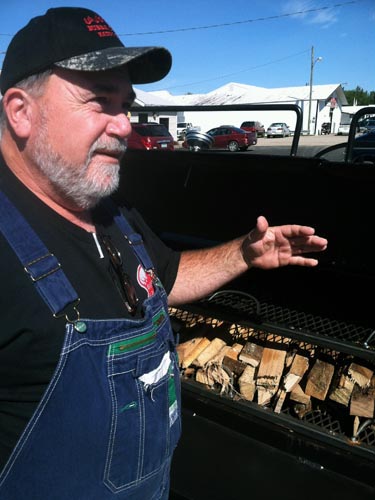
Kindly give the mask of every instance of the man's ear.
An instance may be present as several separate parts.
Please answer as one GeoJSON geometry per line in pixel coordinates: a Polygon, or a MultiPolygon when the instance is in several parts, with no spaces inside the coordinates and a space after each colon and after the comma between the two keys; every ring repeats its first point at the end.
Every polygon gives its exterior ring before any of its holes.
{"type": "Polygon", "coordinates": [[[24,90],[17,88],[10,88],[5,94],[3,98],[3,106],[10,128],[14,135],[22,139],[27,139],[31,133],[32,123],[32,99],[24,90]]]}

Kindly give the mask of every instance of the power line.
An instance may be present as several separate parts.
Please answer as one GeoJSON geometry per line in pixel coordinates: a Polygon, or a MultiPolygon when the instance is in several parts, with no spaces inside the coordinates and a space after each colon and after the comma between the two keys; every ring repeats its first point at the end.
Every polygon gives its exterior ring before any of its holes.
{"type": "MultiPolygon", "coordinates": [[[[343,2],[328,6],[303,10],[290,13],[276,15],[274,16],[262,17],[240,21],[233,22],[185,28],[181,28],[169,30],[164,30],[144,32],[117,34],[119,37],[128,36],[132,36],[149,35],[171,33],[217,28],[243,24],[271,20],[280,19],[293,16],[317,12],[331,9],[361,2],[363,0],[350,0],[352,1],[343,2]]],[[[195,85],[225,78],[273,64],[307,52],[307,50],[302,52],[288,56],[266,63],[241,70],[228,74],[204,80],[168,87],[166,90],[195,85]]],[[[0,36],[13,36],[8,34],[0,33],[0,36]]],[[[5,51],[0,51],[0,54],[5,54],[5,51]]]]}
{"type": "MultiPolygon", "coordinates": [[[[164,30],[143,32],[130,33],[116,34],[119,36],[132,36],[149,35],[180,32],[197,30],[210,29],[243,24],[278,19],[316,12],[322,11],[344,6],[351,4],[355,4],[360,2],[363,0],[353,0],[351,1],[343,2],[328,6],[311,9],[309,9],[283,14],[272,16],[265,17],[261,17],[254,19],[250,19],[241,21],[237,21],[229,23],[222,23],[218,24],[208,25],[186,28],[180,28],[168,30],[164,30]]],[[[13,36],[13,35],[5,33],[0,33],[0,36],[13,36]]]]}
{"type": "Polygon", "coordinates": [[[353,0],[346,2],[340,3],[329,6],[312,9],[303,10],[291,13],[277,15],[273,16],[263,17],[234,22],[209,25],[195,27],[185,28],[180,28],[168,30],[164,30],[144,32],[128,33],[120,34],[117,36],[132,36],[149,35],[171,33],[190,31],[197,30],[210,29],[243,24],[277,19],[310,13],[317,12],[356,3],[357,3],[363,0],[353,0]]]}
{"type": "Polygon", "coordinates": [[[205,83],[212,81],[230,77],[235,75],[266,66],[270,65],[298,56],[302,54],[306,54],[310,50],[304,50],[304,51],[294,54],[287,56],[281,58],[248,68],[240,70],[236,72],[231,73],[204,80],[173,86],[164,88],[164,90],[169,90],[177,88],[195,85],[205,83]]]}

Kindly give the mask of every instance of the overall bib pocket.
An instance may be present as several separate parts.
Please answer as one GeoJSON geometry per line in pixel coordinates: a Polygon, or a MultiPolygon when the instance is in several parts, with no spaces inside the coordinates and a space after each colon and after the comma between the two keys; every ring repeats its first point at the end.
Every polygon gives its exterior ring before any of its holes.
{"type": "MultiPolygon", "coordinates": [[[[142,336],[146,346],[141,352],[132,354],[126,353],[127,345],[120,342],[110,347],[108,362],[109,383],[112,403],[112,417],[105,474],[105,482],[112,491],[131,487],[150,477],[158,472],[170,458],[180,436],[181,426],[179,413],[180,401],[179,373],[175,353],[170,351],[170,343],[165,340],[161,341],[155,340],[147,345],[147,334],[142,336]]],[[[138,342],[143,340],[138,338],[138,342]]]]}

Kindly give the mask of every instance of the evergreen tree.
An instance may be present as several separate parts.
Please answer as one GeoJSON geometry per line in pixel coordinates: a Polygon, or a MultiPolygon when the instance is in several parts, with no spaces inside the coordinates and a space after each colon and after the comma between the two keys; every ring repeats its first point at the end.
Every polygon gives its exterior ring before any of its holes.
{"type": "Polygon", "coordinates": [[[353,90],[344,90],[345,95],[349,105],[355,105],[362,106],[375,104],[375,91],[368,92],[362,89],[362,88],[358,86],[353,90]]]}

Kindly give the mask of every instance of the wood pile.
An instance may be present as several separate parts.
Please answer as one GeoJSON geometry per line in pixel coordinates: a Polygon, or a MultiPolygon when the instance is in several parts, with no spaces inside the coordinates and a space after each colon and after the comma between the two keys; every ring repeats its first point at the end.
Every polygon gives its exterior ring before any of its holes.
{"type": "Polygon", "coordinates": [[[180,343],[177,348],[182,376],[194,379],[211,390],[215,390],[222,394],[229,394],[236,399],[240,399],[252,402],[264,407],[271,408],[277,413],[287,409],[300,419],[324,403],[333,404],[343,409],[348,417],[354,417],[354,434],[360,418],[373,419],[375,407],[375,377],[373,367],[364,360],[355,359],[351,356],[281,336],[271,332],[263,332],[239,325],[193,315],[180,332],[180,343]]]}

